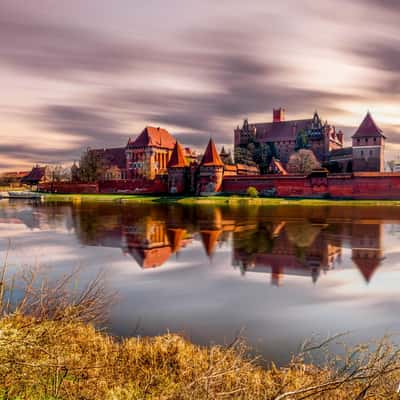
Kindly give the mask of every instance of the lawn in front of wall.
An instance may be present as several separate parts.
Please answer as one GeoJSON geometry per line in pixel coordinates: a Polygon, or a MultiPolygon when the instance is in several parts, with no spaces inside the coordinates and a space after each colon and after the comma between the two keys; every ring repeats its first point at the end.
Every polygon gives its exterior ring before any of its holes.
{"type": "Polygon", "coordinates": [[[349,200],[327,199],[291,198],[274,198],[260,197],[254,198],[245,196],[233,195],[221,195],[204,197],[190,196],[166,196],[144,195],[112,194],[43,194],[43,201],[48,202],[103,202],[128,203],[176,203],[188,205],[203,204],[228,205],[285,205],[318,206],[393,206],[400,206],[400,200],[349,200]]]}

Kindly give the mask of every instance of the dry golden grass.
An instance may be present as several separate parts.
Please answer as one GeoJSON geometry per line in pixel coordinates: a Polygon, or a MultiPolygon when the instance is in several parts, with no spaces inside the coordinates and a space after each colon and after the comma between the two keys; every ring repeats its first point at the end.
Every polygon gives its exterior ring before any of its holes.
{"type": "Polygon", "coordinates": [[[177,335],[168,335],[151,338],[134,338],[119,340],[98,331],[88,324],[66,320],[39,320],[18,315],[2,317],[0,324],[0,383],[3,399],[107,399],[111,400],[154,399],[332,399],[399,399],[395,391],[400,376],[398,354],[388,343],[383,343],[376,352],[368,355],[360,349],[347,359],[347,364],[342,369],[329,367],[321,368],[304,364],[301,358],[296,358],[285,368],[272,367],[267,370],[257,365],[256,361],[246,357],[246,349],[240,341],[231,347],[214,346],[207,348],[194,345],[177,335]]]}
{"type": "Polygon", "coordinates": [[[68,400],[77,399],[97,400],[170,399],[243,399],[289,400],[312,399],[331,400],[400,399],[396,392],[400,376],[400,350],[384,340],[377,344],[372,352],[365,345],[347,351],[341,360],[328,357],[324,367],[315,366],[304,358],[314,351],[325,351],[330,340],[315,347],[309,345],[284,368],[263,368],[256,359],[248,357],[249,351],[240,339],[229,347],[218,346],[202,347],[192,344],[179,335],[165,335],[160,337],[119,339],[95,329],[90,323],[103,315],[104,307],[110,300],[98,278],[79,293],[73,294],[69,291],[71,275],[51,284],[42,279],[38,284],[35,274],[25,274],[24,285],[16,290],[15,279],[5,280],[5,267],[0,275],[0,399],[21,400],[68,400]]]}

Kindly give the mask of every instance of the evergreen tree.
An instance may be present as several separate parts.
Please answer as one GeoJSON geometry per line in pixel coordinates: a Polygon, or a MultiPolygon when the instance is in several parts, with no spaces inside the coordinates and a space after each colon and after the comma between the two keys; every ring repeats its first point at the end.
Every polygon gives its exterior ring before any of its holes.
{"type": "Polygon", "coordinates": [[[234,155],[235,161],[236,163],[248,165],[254,165],[253,157],[251,152],[248,148],[244,147],[237,147],[236,146],[234,155]]]}
{"type": "Polygon", "coordinates": [[[295,151],[297,151],[301,149],[309,149],[308,138],[306,131],[303,129],[297,133],[295,148],[295,151]]]}
{"type": "Polygon", "coordinates": [[[262,174],[266,174],[268,170],[268,168],[272,158],[272,154],[271,149],[268,143],[259,143],[255,148],[253,155],[253,159],[259,167],[260,171],[262,174]]]}

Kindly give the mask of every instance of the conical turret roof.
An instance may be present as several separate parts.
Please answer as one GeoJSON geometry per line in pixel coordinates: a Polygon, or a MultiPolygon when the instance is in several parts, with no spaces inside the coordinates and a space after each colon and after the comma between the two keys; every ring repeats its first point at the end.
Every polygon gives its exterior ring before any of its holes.
{"type": "Polygon", "coordinates": [[[361,257],[356,255],[352,257],[352,260],[356,265],[363,276],[366,282],[369,283],[373,275],[378,268],[381,262],[381,258],[369,258],[361,257]]]}
{"type": "Polygon", "coordinates": [[[226,156],[230,154],[226,151],[224,146],[222,146],[222,148],[220,152],[220,156],[226,156]]]}
{"type": "Polygon", "coordinates": [[[214,252],[216,246],[222,230],[201,230],[200,232],[204,248],[208,257],[211,257],[214,252]]]}
{"type": "Polygon", "coordinates": [[[170,159],[168,164],[168,168],[183,168],[187,166],[186,159],[185,159],[183,150],[179,142],[177,140],[170,159]]]}
{"type": "Polygon", "coordinates": [[[179,251],[182,245],[182,242],[184,238],[186,233],[186,229],[178,228],[169,228],[168,231],[168,235],[170,243],[172,253],[175,253],[179,251]]]}
{"type": "Polygon", "coordinates": [[[219,156],[212,138],[211,137],[208,143],[208,144],[201,162],[201,165],[206,166],[222,166],[224,165],[219,156]]]}
{"type": "Polygon", "coordinates": [[[353,136],[353,138],[370,137],[385,137],[383,134],[381,129],[377,126],[370,113],[369,111],[353,136]]]}

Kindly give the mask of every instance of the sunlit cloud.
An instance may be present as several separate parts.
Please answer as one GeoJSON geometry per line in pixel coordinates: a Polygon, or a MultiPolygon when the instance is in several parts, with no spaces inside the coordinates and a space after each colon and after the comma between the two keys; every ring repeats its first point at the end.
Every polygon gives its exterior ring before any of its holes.
{"type": "Polygon", "coordinates": [[[400,117],[396,109],[400,95],[398,21],[400,8],[396,0],[336,1],[287,0],[273,3],[256,0],[247,5],[241,1],[201,2],[172,0],[168,9],[158,0],[138,7],[132,2],[117,0],[111,5],[104,0],[84,2],[59,1],[56,8],[49,0],[40,0],[33,5],[19,0],[5,0],[0,5],[0,76],[2,83],[1,116],[0,169],[11,169],[39,162],[73,162],[86,147],[121,146],[131,136],[135,136],[146,124],[156,124],[167,128],[186,144],[202,149],[211,134],[219,145],[232,146],[233,128],[245,118],[268,121],[273,107],[282,106],[286,108],[288,118],[309,117],[316,108],[323,118],[344,129],[347,143],[366,111],[370,110],[393,144],[399,142],[400,117]]]}

